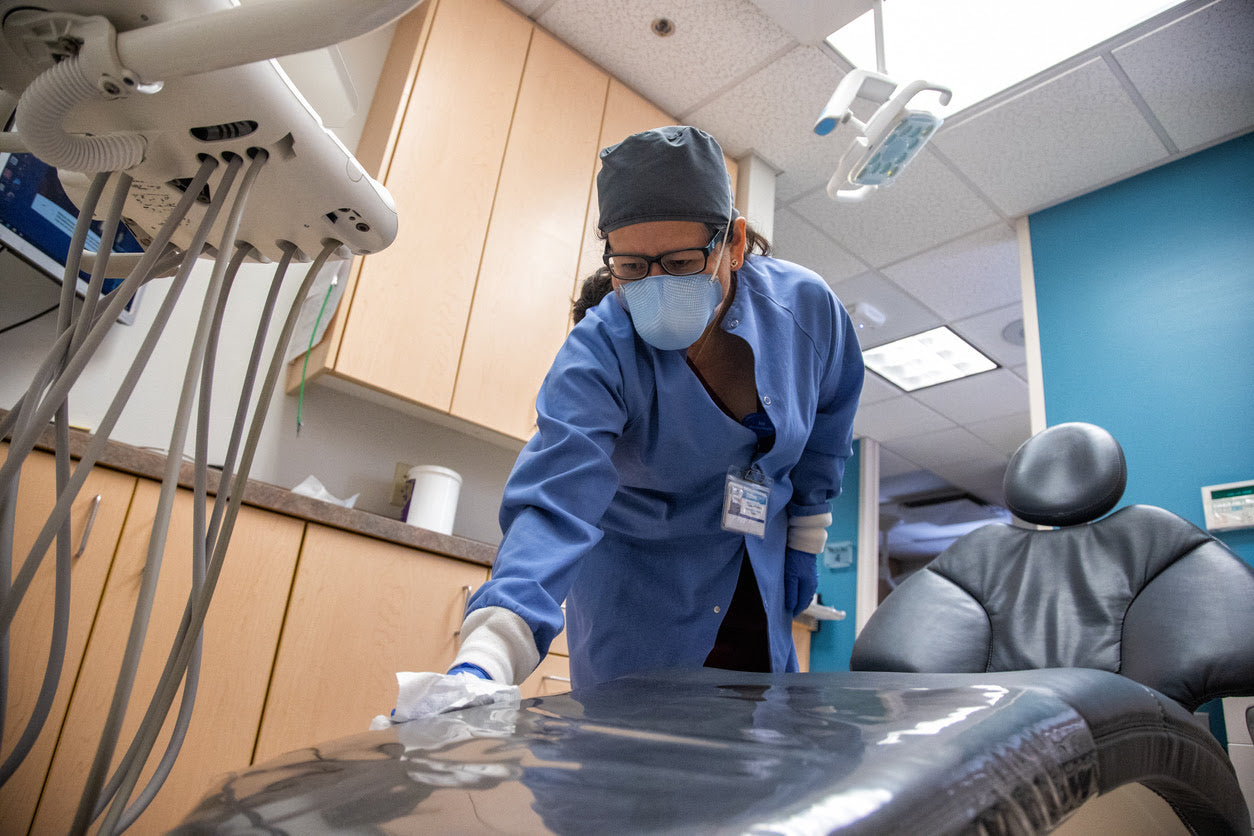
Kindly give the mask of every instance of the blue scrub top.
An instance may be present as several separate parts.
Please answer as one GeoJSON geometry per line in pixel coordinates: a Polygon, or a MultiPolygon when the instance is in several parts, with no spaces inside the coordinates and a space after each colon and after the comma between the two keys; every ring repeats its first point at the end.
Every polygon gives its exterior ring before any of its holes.
{"type": "Polygon", "coordinates": [[[532,629],[541,658],[564,625],[560,606],[564,600],[573,685],[582,687],[637,671],[703,665],[738,582],[740,546],[746,546],[767,615],[773,671],[796,670],[797,664],[783,592],[784,557],[788,517],[825,513],[840,489],[845,459],[851,454],[852,425],[863,381],[862,355],[848,315],[828,285],[814,272],[785,261],[754,255],[738,270],[735,295],[720,327],[746,341],[753,350],[758,398],[777,431],[773,448],[757,455],[757,435],[718,408],[688,364],[684,350],[661,351],[640,340],[616,295],[611,293],[571,331],[544,381],[537,400],[537,432],[523,448],[506,486],[499,520],[504,532],[490,580],[472,596],[467,611],[497,605],[517,613],[532,629]],[[765,537],[726,532],[721,527],[725,480],[730,467],[745,468],[755,462],[773,481],[765,537]]]}

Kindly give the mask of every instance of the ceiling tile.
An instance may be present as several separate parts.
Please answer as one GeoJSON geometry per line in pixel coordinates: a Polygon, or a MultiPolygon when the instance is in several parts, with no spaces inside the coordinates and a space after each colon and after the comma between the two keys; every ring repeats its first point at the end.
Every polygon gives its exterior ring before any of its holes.
{"type": "Polygon", "coordinates": [[[860,400],[860,407],[897,397],[902,395],[901,390],[887,382],[871,371],[867,369],[860,400]]]}
{"type": "Polygon", "coordinates": [[[837,295],[847,309],[858,303],[870,303],[886,316],[884,325],[859,333],[859,341],[863,349],[873,347],[941,325],[943,321],[932,311],[895,285],[873,272],[869,271],[842,282],[836,288],[837,295]]]}
{"type": "Polygon", "coordinates": [[[932,143],[1007,215],[1018,216],[1088,190],[1166,158],[1166,150],[1102,58],[1097,58],[966,120],[943,127],[932,143]]]}
{"type": "MultiPolygon", "coordinates": [[[[881,446],[879,454],[880,461],[879,474],[882,487],[885,480],[898,476],[919,471],[919,466],[909,461],[881,446]]],[[[883,495],[880,500],[883,501],[883,495]]]]}
{"type": "Polygon", "coordinates": [[[798,46],[724,92],[717,98],[689,114],[680,115],[726,142],[726,150],[735,158],[751,150],[782,172],[776,180],[777,201],[786,202],[805,191],[826,183],[834,165],[829,138],[815,135],[813,126],[844,72],[831,52],[821,48],[798,46]]]}
{"type": "Polygon", "coordinates": [[[537,11],[552,0],[507,0],[508,3],[523,14],[532,18],[537,11]]]}
{"type": "Polygon", "coordinates": [[[1008,369],[995,369],[977,375],[929,387],[911,393],[914,398],[931,409],[959,424],[988,419],[1018,412],[1026,412],[1028,408],[1028,392],[1026,384],[1008,369]]]}
{"type": "Polygon", "coordinates": [[[1025,410],[991,419],[969,423],[965,427],[973,434],[1007,456],[1011,456],[1031,435],[1029,413],[1025,410]]]}
{"type": "Polygon", "coordinates": [[[787,208],[777,209],[774,219],[774,234],[772,242],[772,254],[812,269],[824,278],[830,285],[835,286],[842,281],[866,271],[866,266],[851,255],[825,234],[787,208]]]}
{"type": "Polygon", "coordinates": [[[952,484],[961,486],[983,499],[1000,504],[1003,500],[1001,484],[1009,457],[961,427],[954,428],[911,438],[894,441],[891,446],[894,452],[924,467],[952,484]]]}
{"type": "Polygon", "coordinates": [[[1026,351],[1022,342],[1012,342],[1007,340],[1003,333],[1008,326],[1018,322],[1018,330],[1021,334],[1023,314],[1022,303],[1016,303],[972,317],[961,319],[951,322],[952,329],[982,352],[1004,367],[1016,367],[1026,363],[1026,351]]]}
{"type": "Polygon", "coordinates": [[[958,319],[1019,302],[1021,295],[1018,239],[1015,232],[1008,224],[998,223],[993,226],[883,269],[883,274],[946,319],[958,319]]]}
{"type": "Polygon", "coordinates": [[[1219,0],[1113,51],[1113,55],[1170,136],[1182,150],[1212,142],[1249,126],[1254,120],[1254,4],[1247,0],[1219,0]]]}
{"type": "Polygon", "coordinates": [[[882,188],[856,203],[838,203],[827,196],[825,189],[820,189],[793,202],[792,208],[830,235],[852,253],[875,267],[887,265],[991,225],[999,219],[992,209],[956,175],[925,149],[891,186],[882,188]]]}
{"type": "Polygon", "coordinates": [[[893,399],[860,406],[855,417],[854,432],[859,436],[873,438],[883,443],[902,438],[954,428],[953,422],[909,397],[902,396],[893,399]]]}
{"type": "Polygon", "coordinates": [[[748,0],[667,0],[663,7],[627,0],[599,0],[593,5],[584,0],[560,0],[541,13],[537,22],[667,112],[679,117],[705,102],[750,68],[757,66],[794,43],[792,38],[748,0]],[[659,38],[651,29],[652,20],[665,16],[676,26],[672,35],[659,38]]]}

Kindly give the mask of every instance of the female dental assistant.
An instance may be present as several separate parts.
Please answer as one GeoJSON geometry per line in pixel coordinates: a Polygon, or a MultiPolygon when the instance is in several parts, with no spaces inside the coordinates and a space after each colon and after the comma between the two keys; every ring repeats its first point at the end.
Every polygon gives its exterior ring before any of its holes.
{"type": "Polygon", "coordinates": [[[829,500],[839,492],[864,371],[850,319],[829,287],[816,274],[794,264],[746,251],[746,222],[735,213],[722,150],[710,136],[692,127],[674,126],[636,134],[602,151],[597,181],[600,221],[613,288],[572,329],[537,395],[537,432],[525,446],[506,485],[500,516],[504,533],[491,577],[468,601],[461,647],[450,673],[468,672],[501,682],[521,683],[534,669],[565,625],[574,687],[584,687],[633,672],[704,665],[741,670],[796,671],[791,619],[809,603],[816,586],[816,562],[830,522],[829,500]]]}

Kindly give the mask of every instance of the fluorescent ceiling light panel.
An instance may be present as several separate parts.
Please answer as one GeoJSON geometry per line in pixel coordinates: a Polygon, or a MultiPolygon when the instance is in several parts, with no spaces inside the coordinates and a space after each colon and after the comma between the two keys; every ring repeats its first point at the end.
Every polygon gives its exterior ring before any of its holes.
{"type": "MultiPolygon", "coordinates": [[[[921,79],[951,88],[954,96],[946,107],[928,105],[937,114],[946,117],[1092,47],[1179,3],[1173,0],[883,0],[884,57],[886,74],[895,79],[921,79]]],[[[858,68],[877,68],[873,15],[869,11],[828,37],[827,41],[858,68]]]]}
{"type": "Polygon", "coordinates": [[[863,351],[864,362],[867,367],[907,392],[958,379],[997,368],[997,364],[962,339],[945,325],[937,328],[863,351]]]}

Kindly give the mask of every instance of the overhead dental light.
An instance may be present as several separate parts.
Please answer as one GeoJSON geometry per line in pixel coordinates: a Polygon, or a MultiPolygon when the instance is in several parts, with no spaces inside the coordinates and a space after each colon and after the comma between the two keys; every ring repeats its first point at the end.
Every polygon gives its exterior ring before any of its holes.
{"type": "Polygon", "coordinates": [[[925,110],[908,108],[916,95],[924,91],[937,91],[942,107],[950,101],[951,90],[920,79],[901,86],[886,75],[883,44],[882,1],[876,0],[873,6],[876,34],[877,72],[856,67],[842,79],[814,125],[815,134],[827,136],[844,124],[851,124],[859,132],[841,156],[826,189],[829,197],[842,202],[857,202],[882,186],[890,185],[916,156],[942,123],[941,118],[925,110]],[[865,124],[855,116],[852,107],[858,97],[881,105],[865,124]]]}

